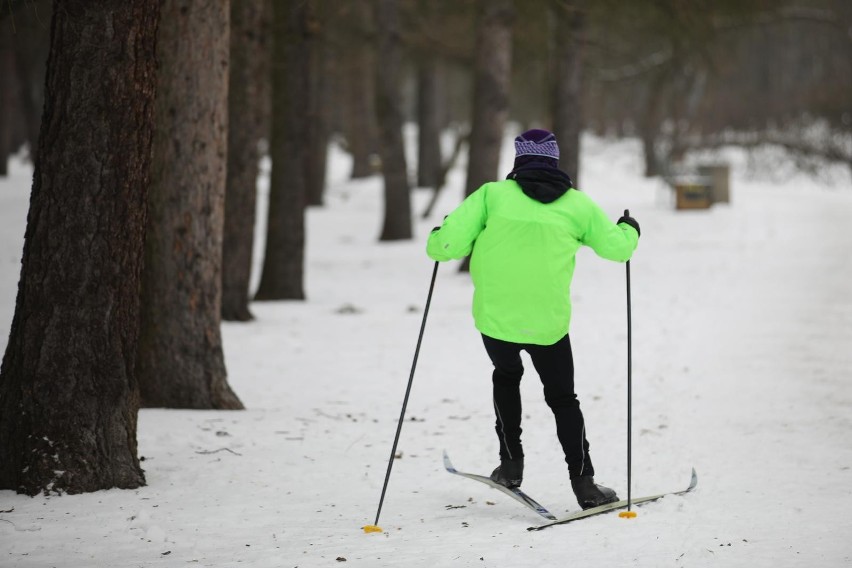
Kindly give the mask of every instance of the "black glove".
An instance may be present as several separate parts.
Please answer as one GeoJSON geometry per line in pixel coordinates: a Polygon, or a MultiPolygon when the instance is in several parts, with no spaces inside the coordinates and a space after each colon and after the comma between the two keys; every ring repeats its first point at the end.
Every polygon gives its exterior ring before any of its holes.
{"type": "MultiPolygon", "coordinates": [[[[433,233],[441,229],[443,227],[441,226],[435,226],[431,231],[430,233],[433,233]]],[[[445,215],[443,219],[446,220],[446,219],[448,216],[449,215],[445,215]]]]}
{"type": "Polygon", "coordinates": [[[625,223],[629,225],[634,228],[637,232],[637,234],[641,236],[640,227],[638,223],[635,219],[628,215],[624,215],[618,219],[617,224],[625,223]]]}

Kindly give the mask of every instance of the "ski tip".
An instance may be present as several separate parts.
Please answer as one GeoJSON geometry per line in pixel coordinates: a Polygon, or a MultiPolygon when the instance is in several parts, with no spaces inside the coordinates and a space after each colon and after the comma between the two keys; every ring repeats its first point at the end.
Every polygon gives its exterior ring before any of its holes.
{"type": "Polygon", "coordinates": [[[376,525],[366,525],[362,527],[364,532],[364,533],[368,533],[383,532],[382,528],[376,525]]]}
{"type": "Polygon", "coordinates": [[[634,511],[623,511],[619,513],[619,517],[629,519],[637,517],[637,513],[634,511]]]}
{"type": "Polygon", "coordinates": [[[454,467],[448,455],[446,450],[444,450],[443,453],[443,464],[446,470],[450,472],[450,473],[454,473],[457,471],[454,467]]]}

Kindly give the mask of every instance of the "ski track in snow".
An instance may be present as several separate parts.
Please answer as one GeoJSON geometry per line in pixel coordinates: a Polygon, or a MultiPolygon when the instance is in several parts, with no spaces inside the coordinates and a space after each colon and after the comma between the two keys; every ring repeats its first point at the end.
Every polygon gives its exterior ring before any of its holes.
{"type": "MultiPolygon", "coordinates": [[[[31,498],[0,490],[0,567],[222,566],[285,567],[335,566],[482,567],[599,566],[747,567],[852,566],[851,524],[847,510],[852,503],[852,348],[852,233],[848,230],[852,184],[840,168],[834,186],[798,175],[776,184],[750,178],[743,156],[733,151],[732,203],[703,211],[677,212],[661,181],[642,178],[638,143],[584,138],[584,188],[615,220],[626,207],[642,226],[642,238],[631,265],[633,316],[633,496],[683,488],[694,466],[700,479],[697,490],[685,497],[669,497],[637,509],[638,517],[627,521],[612,513],[535,533],[524,530],[540,519],[498,491],[446,474],[440,459],[446,448],[460,470],[488,475],[498,459],[490,398],[490,368],[470,316],[471,283],[453,264],[441,264],[399,448],[380,521],[384,533],[366,535],[360,527],[373,523],[422,316],[432,265],[424,252],[426,234],[460,201],[464,173],[455,170],[431,220],[416,219],[414,241],[379,244],[381,179],[349,181],[347,156],[332,152],[326,207],[308,211],[306,302],[253,303],[256,322],[222,326],[230,383],[249,409],[243,412],[141,410],[137,436],[148,485],[138,490],[31,498]]],[[[586,417],[598,479],[626,498],[626,333],[624,265],[603,261],[586,249],[579,256],[573,289],[576,384],[586,417]]],[[[527,358],[524,396],[525,491],[557,515],[577,509],[539,382],[527,358]]],[[[14,161],[10,178],[0,178],[0,327],[8,331],[13,314],[32,170],[14,161]]],[[[415,212],[423,210],[429,192],[415,190],[415,212]]],[[[501,170],[511,169],[509,137],[501,170]]],[[[263,211],[267,185],[262,178],[259,208],[263,211]]]]}

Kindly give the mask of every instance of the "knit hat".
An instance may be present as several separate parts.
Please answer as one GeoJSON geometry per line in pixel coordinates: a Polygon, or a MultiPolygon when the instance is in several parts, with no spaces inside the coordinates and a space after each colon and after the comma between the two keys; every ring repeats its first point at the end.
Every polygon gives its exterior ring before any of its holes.
{"type": "Polygon", "coordinates": [[[558,144],[555,135],[551,132],[541,129],[530,129],[515,138],[514,143],[516,159],[526,156],[535,156],[552,159],[558,162],[560,154],[558,144]]]}

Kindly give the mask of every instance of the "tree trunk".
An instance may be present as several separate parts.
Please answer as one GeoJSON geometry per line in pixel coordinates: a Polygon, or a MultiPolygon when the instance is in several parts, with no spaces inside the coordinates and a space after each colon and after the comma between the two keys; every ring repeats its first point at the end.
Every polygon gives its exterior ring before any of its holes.
{"type": "Polygon", "coordinates": [[[643,113],[638,122],[639,135],[642,141],[645,167],[644,176],[649,178],[665,174],[657,148],[657,144],[663,119],[662,114],[663,97],[667,82],[668,72],[660,71],[656,76],[652,78],[646,89],[643,107],[643,113]]]}
{"type": "Polygon", "coordinates": [[[579,160],[583,117],[582,98],[586,21],[585,7],[582,0],[556,0],[554,7],[556,24],[554,42],[555,62],[555,80],[553,102],[554,132],[560,145],[560,167],[571,176],[575,186],[579,186],[579,160]]]}
{"type": "Polygon", "coordinates": [[[644,163],[644,177],[649,178],[660,175],[660,163],[656,151],[656,130],[648,128],[643,128],[640,133],[642,143],[644,163]]]}
{"type": "Polygon", "coordinates": [[[372,161],[376,151],[378,136],[376,123],[375,92],[376,59],[370,38],[373,32],[370,5],[370,0],[350,0],[349,5],[353,11],[352,21],[360,33],[353,45],[347,49],[343,56],[345,60],[347,94],[345,109],[345,134],[348,148],[353,160],[351,177],[355,179],[369,177],[377,172],[372,161]]]}
{"type": "Polygon", "coordinates": [[[445,23],[439,18],[440,12],[433,0],[419,0],[416,6],[418,11],[420,23],[417,46],[417,76],[416,83],[417,95],[416,99],[417,109],[418,135],[417,186],[434,188],[436,196],[442,182],[441,178],[442,164],[441,148],[442,96],[443,91],[438,57],[435,52],[440,46],[432,33],[445,23]]]}
{"type": "Polygon", "coordinates": [[[265,257],[260,284],[255,299],[260,300],[305,299],[303,286],[305,231],[304,217],[306,202],[306,146],[304,142],[309,125],[306,110],[309,106],[307,85],[310,80],[310,60],[304,54],[314,32],[309,24],[314,18],[314,1],[273,3],[272,104],[271,152],[272,166],[269,195],[269,211],[265,257]]]}
{"type": "Polygon", "coordinates": [[[437,190],[441,176],[442,164],[440,140],[440,98],[439,69],[437,60],[433,55],[426,53],[421,53],[418,63],[417,76],[418,147],[417,186],[422,187],[431,187],[437,190]]]}
{"type": "Polygon", "coordinates": [[[428,203],[423,212],[422,217],[424,220],[431,216],[440,196],[442,190],[445,185],[447,176],[449,172],[455,165],[463,147],[468,141],[468,134],[457,132],[454,147],[449,157],[441,165],[436,185],[428,203]]]}
{"type": "Polygon", "coordinates": [[[376,108],[380,132],[379,145],[384,183],[384,221],[380,237],[381,241],[408,239],[412,238],[412,219],[409,187],[402,132],[403,119],[400,102],[401,44],[398,0],[376,0],[376,17],[378,36],[376,87],[377,91],[376,108]]]}
{"type": "Polygon", "coordinates": [[[0,176],[8,176],[8,158],[13,151],[12,146],[13,132],[13,116],[12,111],[15,105],[17,97],[17,82],[14,71],[14,53],[9,45],[9,37],[8,26],[0,24],[0,77],[4,78],[0,83],[0,176]]]}
{"type": "Polygon", "coordinates": [[[475,55],[473,115],[466,186],[466,195],[470,195],[485,182],[492,181],[497,177],[502,140],[509,107],[509,88],[511,65],[513,7],[511,0],[479,0],[475,55]]]}
{"type": "Polygon", "coordinates": [[[253,319],[249,306],[256,199],[261,139],[268,139],[269,89],[264,83],[269,83],[269,33],[271,5],[269,0],[237,0],[231,5],[231,33],[228,108],[228,153],[222,269],[222,316],[223,320],[246,321],[253,319]]]}
{"type": "Polygon", "coordinates": [[[134,369],[139,317],[139,291],[146,223],[145,205],[151,155],[158,0],[134,1],[93,3],[84,10],[56,10],[53,20],[46,80],[46,100],[26,233],[16,309],[0,376],[0,488],[31,494],[55,492],[80,493],[115,487],[132,489],[145,483],[137,457],[138,384],[134,369]]]}
{"type": "Polygon", "coordinates": [[[221,305],[221,273],[227,133],[227,92],[228,78],[229,2],[217,0],[176,0],[163,4],[158,40],[159,76],[149,206],[149,219],[142,293],[142,311],[138,365],[142,404],[149,407],[239,409],[242,405],[227,383],[220,331],[221,305]]]}
{"type": "Polygon", "coordinates": [[[52,4],[49,0],[39,0],[28,3],[14,15],[18,32],[15,36],[15,50],[16,70],[18,77],[20,103],[26,129],[26,135],[29,148],[30,159],[34,161],[36,152],[44,103],[45,69],[50,41],[50,30],[46,22],[51,18],[52,4]]]}
{"type": "Polygon", "coordinates": [[[308,30],[306,41],[306,52],[302,56],[309,58],[308,109],[308,124],[306,134],[307,151],[305,156],[306,186],[307,204],[320,207],[323,203],[330,122],[330,98],[329,87],[332,70],[328,42],[326,35],[327,21],[325,11],[329,9],[328,2],[321,0],[312,0],[317,7],[305,24],[308,30]]]}

